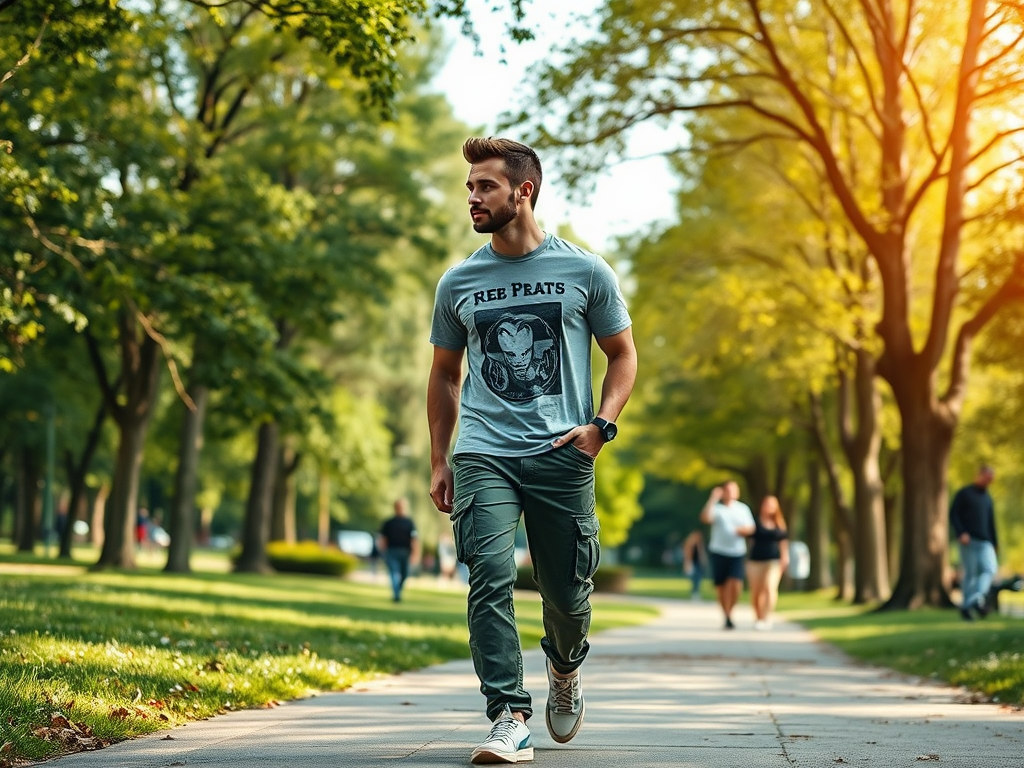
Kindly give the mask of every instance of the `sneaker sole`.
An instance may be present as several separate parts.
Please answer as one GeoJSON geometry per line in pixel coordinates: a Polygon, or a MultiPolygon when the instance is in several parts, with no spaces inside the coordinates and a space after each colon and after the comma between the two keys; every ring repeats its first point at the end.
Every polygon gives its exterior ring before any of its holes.
{"type": "Polygon", "coordinates": [[[566,743],[572,740],[578,732],[584,720],[586,709],[585,700],[581,700],[581,712],[572,730],[567,735],[560,735],[555,732],[551,722],[551,709],[546,710],[546,724],[550,737],[556,742],[562,744],[566,743]]]}
{"type": "Polygon", "coordinates": [[[472,754],[471,761],[472,764],[507,764],[523,762],[529,762],[534,760],[534,749],[533,746],[518,750],[515,754],[502,753],[487,749],[481,749],[476,751],[472,754]]]}

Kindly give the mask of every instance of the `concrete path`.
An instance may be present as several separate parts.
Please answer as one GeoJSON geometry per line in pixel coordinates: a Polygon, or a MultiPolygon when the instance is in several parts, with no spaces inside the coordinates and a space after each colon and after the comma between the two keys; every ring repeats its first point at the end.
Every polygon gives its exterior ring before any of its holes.
{"type": "MultiPolygon", "coordinates": [[[[794,625],[783,623],[766,632],[754,632],[749,612],[739,610],[736,631],[723,631],[716,605],[662,601],[662,618],[644,626],[609,631],[593,637],[593,652],[584,669],[584,689],[588,707],[585,725],[572,743],[558,746],[547,736],[542,713],[547,691],[543,656],[538,649],[526,653],[527,685],[534,696],[537,715],[530,721],[536,749],[534,765],[555,768],[749,768],[853,766],[960,766],[974,768],[1024,768],[1024,714],[995,704],[969,704],[958,690],[855,664],[794,625]]],[[[55,768],[166,768],[172,766],[326,768],[430,768],[468,765],[470,752],[488,730],[476,679],[467,660],[379,680],[351,691],[290,703],[274,709],[233,713],[114,746],[48,762],[55,768]]]]}

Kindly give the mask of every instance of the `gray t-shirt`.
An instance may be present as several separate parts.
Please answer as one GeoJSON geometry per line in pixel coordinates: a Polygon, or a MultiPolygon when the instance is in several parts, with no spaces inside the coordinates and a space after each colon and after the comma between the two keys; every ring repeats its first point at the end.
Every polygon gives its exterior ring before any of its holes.
{"type": "Polygon", "coordinates": [[[462,389],[458,435],[454,453],[482,453],[504,456],[531,456],[550,450],[553,439],[594,418],[591,376],[591,337],[602,338],[624,331],[631,322],[613,270],[602,258],[560,238],[551,235],[533,252],[517,258],[498,255],[488,243],[443,275],[437,286],[430,342],[448,350],[466,349],[467,372],[462,389]]]}

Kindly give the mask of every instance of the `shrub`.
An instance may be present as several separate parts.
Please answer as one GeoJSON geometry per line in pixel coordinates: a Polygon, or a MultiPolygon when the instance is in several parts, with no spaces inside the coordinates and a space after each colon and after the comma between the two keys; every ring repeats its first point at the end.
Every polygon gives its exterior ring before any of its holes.
{"type": "Polygon", "coordinates": [[[321,547],[318,543],[310,541],[292,544],[282,541],[268,543],[267,550],[268,560],[274,569],[281,572],[314,574],[344,577],[353,571],[359,564],[358,558],[335,548],[321,547]]]}
{"type": "MultiPolygon", "coordinates": [[[[599,567],[593,577],[596,592],[621,593],[626,591],[628,581],[632,574],[632,568],[621,565],[604,565],[599,567]]],[[[533,579],[533,569],[532,565],[518,567],[516,579],[514,586],[517,589],[525,589],[536,590],[537,586],[533,579]]]]}
{"type": "Polygon", "coordinates": [[[595,591],[620,594],[626,592],[629,579],[633,572],[629,566],[619,565],[606,565],[599,567],[594,576],[595,591]]]}

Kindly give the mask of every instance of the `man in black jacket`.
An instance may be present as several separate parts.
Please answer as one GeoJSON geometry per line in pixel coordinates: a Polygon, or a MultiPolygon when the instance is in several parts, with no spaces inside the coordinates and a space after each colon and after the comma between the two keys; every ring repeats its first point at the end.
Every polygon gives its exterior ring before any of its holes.
{"type": "Polygon", "coordinates": [[[959,543],[961,564],[963,568],[961,614],[965,620],[973,620],[975,611],[979,617],[984,617],[990,609],[987,599],[998,565],[996,551],[998,546],[993,501],[987,489],[994,477],[994,469],[984,464],[979,470],[974,481],[957,492],[950,507],[950,522],[959,543]]]}
{"type": "Polygon", "coordinates": [[[409,574],[410,559],[415,563],[419,557],[419,540],[415,525],[408,515],[408,503],[406,499],[400,498],[394,502],[394,516],[383,523],[377,541],[378,549],[382,554],[388,569],[393,591],[393,600],[399,603],[404,584],[409,574]]]}

